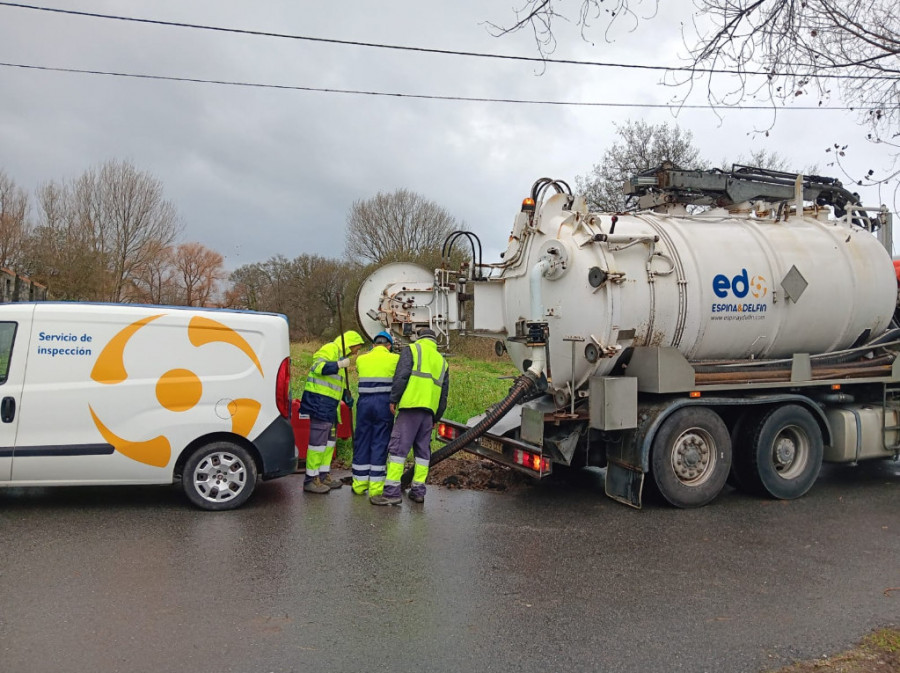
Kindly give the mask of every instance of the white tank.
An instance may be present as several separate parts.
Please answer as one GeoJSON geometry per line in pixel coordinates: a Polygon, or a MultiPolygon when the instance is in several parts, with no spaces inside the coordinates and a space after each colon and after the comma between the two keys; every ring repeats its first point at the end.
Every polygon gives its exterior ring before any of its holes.
{"type": "MultiPolygon", "coordinates": [[[[502,268],[494,279],[474,283],[475,330],[513,337],[520,321],[546,322],[549,326],[549,372],[554,389],[563,387],[574,378],[578,387],[592,374],[608,374],[624,348],[631,346],[671,346],[692,361],[704,360],[788,357],[797,352],[813,354],[842,349],[883,332],[889,325],[898,295],[891,257],[872,234],[843,220],[828,219],[828,210],[808,209],[804,216],[776,217],[775,213],[730,213],[720,208],[693,217],[677,206],[669,215],[646,213],[617,215],[590,215],[579,199],[566,211],[567,195],[559,194],[545,201],[531,226],[525,213],[517,216],[502,268]]],[[[533,350],[516,339],[505,342],[511,358],[521,368],[533,350]]]]}

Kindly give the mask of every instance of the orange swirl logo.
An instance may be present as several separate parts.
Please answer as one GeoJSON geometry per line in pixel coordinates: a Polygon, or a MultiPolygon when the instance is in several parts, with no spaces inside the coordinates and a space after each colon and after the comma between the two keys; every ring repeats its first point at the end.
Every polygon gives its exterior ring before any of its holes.
{"type": "MultiPolygon", "coordinates": [[[[200,402],[204,387],[200,376],[187,368],[173,368],[160,375],[155,386],[155,397],[161,407],[171,412],[179,413],[191,410],[200,402]]],[[[102,350],[91,372],[91,379],[106,386],[124,383],[129,377],[125,365],[125,350],[131,340],[143,327],[166,314],[158,314],[138,320],[118,332],[102,350]]],[[[165,467],[171,459],[171,442],[162,434],[147,440],[132,441],[115,434],[99,417],[93,407],[89,405],[90,413],[96,427],[105,440],[124,456],[141,463],[156,467],[165,467]]],[[[235,347],[249,359],[263,377],[263,372],[258,357],[246,340],[234,330],[219,322],[205,317],[193,316],[187,327],[188,341],[196,348],[215,343],[223,343],[235,347]]],[[[231,419],[231,432],[246,437],[256,422],[261,406],[257,400],[245,398],[227,401],[227,409],[231,419]]]]}
{"type": "Polygon", "coordinates": [[[767,294],[768,289],[765,277],[761,275],[754,275],[750,281],[750,294],[757,299],[763,299],[767,294]]]}

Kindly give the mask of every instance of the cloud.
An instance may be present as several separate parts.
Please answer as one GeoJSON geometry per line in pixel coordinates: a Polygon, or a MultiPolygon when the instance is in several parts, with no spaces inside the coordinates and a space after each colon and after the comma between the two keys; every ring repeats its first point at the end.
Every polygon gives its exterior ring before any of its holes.
{"type": "MultiPolygon", "coordinates": [[[[481,236],[487,251],[501,250],[518,206],[534,180],[544,175],[569,181],[589,171],[615,137],[613,123],[631,118],[673,122],[691,130],[705,155],[715,162],[763,147],[789,157],[797,166],[825,163],[824,147],[848,137],[867,159],[871,156],[854,119],[845,113],[783,113],[770,136],[747,134],[770,123],[767,114],[727,111],[722,122],[710,111],[684,111],[675,119],[669,110],[522,105],[409,99],[223,86],[0,68],[0,168],[29,191],[43,181],[67,179],[109,159],[127,159],[161,180],[183,223],[183,241],[196,240],[224,254],[230,269],[278,254],[342,256],[346,216],[354,200],[405,187],[436,201],[481,236]]],[[[5,62],[283,85],[491,98],[666,103],[676,91],[659,85],[659,73],[429,55],[129,23],[0,7],[0,59],[5,62]]],[[[110,2],[82,0],[79,10],[348,40],[535,56],[533,41],[524,32],[501,39],[491,37],[482,22],[510,19],[508,3],[461,0],[451,10],[412,0],[374,5],[361,1],[310,5],[278,0],[252,3],[223,0],[110,2]]],[[[607,42],[594,32],[594,45],[583,41],[574,27],[561,25],[556,58],[671,64],[680,45],[679,9],[666,5],[661,16],[607,42]]]]}

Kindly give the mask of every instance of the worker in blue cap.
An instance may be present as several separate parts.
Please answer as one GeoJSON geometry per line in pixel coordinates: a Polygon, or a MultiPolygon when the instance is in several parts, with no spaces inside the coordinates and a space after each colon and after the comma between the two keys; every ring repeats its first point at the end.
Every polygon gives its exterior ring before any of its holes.
{"type": "Polygon", "coordinates": [[[425,482],[428,474],[431,454],[430,444],[434,424],[442,415],[446,408],[449,385],[448,365],[437,349],[435,332],[429,328],[423,328],[418,331],[417,340],[404,350],[400,356],[391,388],[390,399],[390,409],[397,414],[388,446],[388,461],[385,485],[382,495],[369,497],[371,504],[380,506],[401,504],[401,481],[406,458],[411,448],[414,452],[415,464],[411,487],[407,496],[414,502],[423,504],[426,490],[425,482]]]}
{"type": "Polygon", "coordinates": [[[390,352],[394,340],[388,332],[382,330],[374,338],[374,346],[369,352],[359,355],[356,364],[358,376],[358,399],[355,431],[353,441],[352,474],[352,492],[359,495],[380,496],[383,492],[385,481],[388,443],[390,439],[394,418],[390,408],[390,395],[393,378],[400,355],[390,352]]]}

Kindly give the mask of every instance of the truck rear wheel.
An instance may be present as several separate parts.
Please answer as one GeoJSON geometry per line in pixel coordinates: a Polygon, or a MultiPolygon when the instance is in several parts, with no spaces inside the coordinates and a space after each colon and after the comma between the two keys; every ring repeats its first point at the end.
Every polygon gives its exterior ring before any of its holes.
{"type": "Polygon", "coordinates": [[[818,476],[823,459],[823,441],[820,427],[810,412],[802,406],[791,404],[773,408],[759,418],[743,451],[738,451],[735,457],[735,470],[742,488],[751,492],[768,495],[777,499],[795,499],[805,494],[811,487],[818,476]]]}
{"type": "Polygon", "coordinates": [[[201,447],[194,451],[185,464],[182,477],[182,486],[187,497],[195,505],[206,510],[219,511],[234,509],[245,503],[255,489],[257,478],[257,467],[252,457],[242,446],[225,441],[217,441],[201,447]]]}
{"type": "Polygon", "coordinates": [[[719,415],[710,409],[699,407],[687,407],[676,411],[663,422],[653,441],[651,455],[651,466],[654,482],[661,495],[672,505],[682,508],[700,507],[712,501],[724,487],[731,467],[731,441],[727,427],[719,415]]]}

